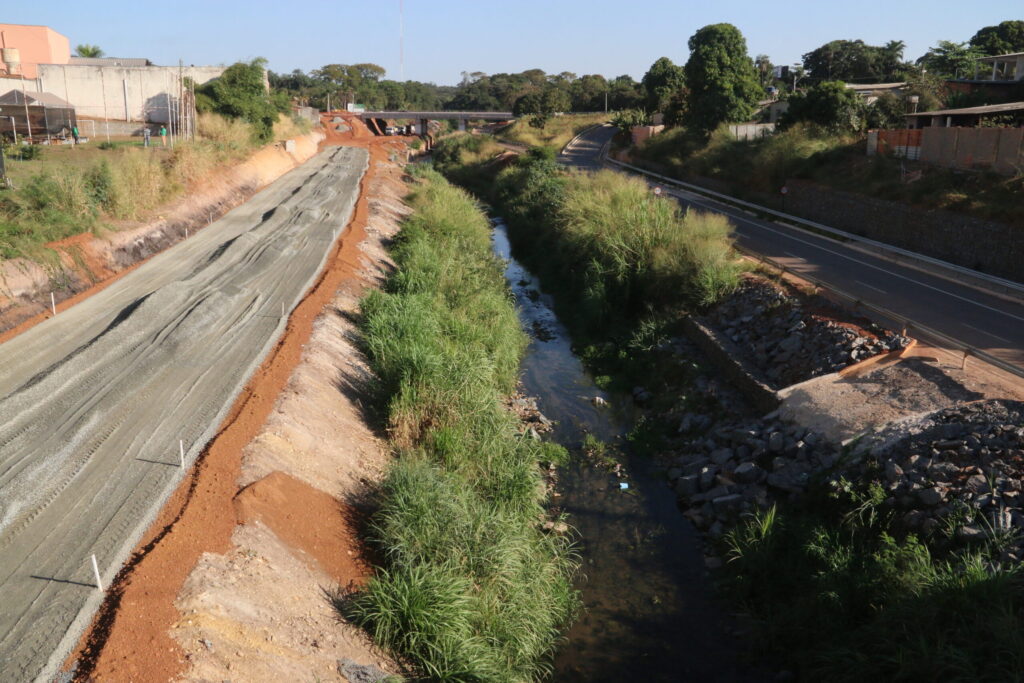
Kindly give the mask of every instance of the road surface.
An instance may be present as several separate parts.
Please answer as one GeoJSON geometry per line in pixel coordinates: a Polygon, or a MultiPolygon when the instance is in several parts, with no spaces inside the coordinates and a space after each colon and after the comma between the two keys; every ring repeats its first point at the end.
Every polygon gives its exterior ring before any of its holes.
{"type": "Polygon", "coordinates": [[[94,553],[104,582],[108,583],[185,472],[179,461],[183,449],[186,467],[214,434],[242,387],[284,330],[285,317],[314,282],[326,260],[331,244],[350,218],[369,157],[363,148],[330,148],[289,173],[208,228],[154,258],[90,298],[0,346],[0,596],[0,681],[30,681],[61,663],[100,602],[90,558],[94,553]]]}
{"type": "MultiPolygon", "coordinates": [[[[737,244],[752,252],[766,256],[796,272],[810,275],[867,303],[887,309],[903,317],[932,328],[969,346],[986,352],[1017,367],[1024,367],[1024,305],[914,269],[866,254],[843,244],[797,228],[755,218],[741,210],[684,190],[665,186],[664,191],[678,199],[683,205],[728,216],[734,227],[737,244]]],[[[560,162],[591,170],[601,169],[600,150],[617,130],[606,125],[587,132],[560,157],[560,162]]]]}

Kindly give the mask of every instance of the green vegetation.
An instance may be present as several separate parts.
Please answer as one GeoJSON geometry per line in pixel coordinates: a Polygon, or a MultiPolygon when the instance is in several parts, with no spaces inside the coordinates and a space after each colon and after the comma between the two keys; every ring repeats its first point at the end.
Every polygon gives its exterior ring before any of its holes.
{"type": "Polygon", "coordinates": [[[1024,20],[1008,20],[996,25],[984,27],[976,32],[969,42],[970,46],[983,54],[992,56],[1019,52],[1024,51],[1024,20]]]}
{"type": "Polygon", "coordinates": [[[384,563],[363,591],[338,601],[344,615],[365,627],[379,644],[412,663],[431,681],[525,681],[544,675],[561,632],[577,610],[577,598],[570,583],[575,566],[568,539],[542,531],[545,495],[538,462],[562,460],[563,449],[516,435],[516,418],[502,406],[502,398],[513,391],[526,341],[502,275],[501,263],[491,254],[488,221],[470,197],[432,171],[423,172],[412,201],[415,212],[405,225],[393,253],[398,269],[383,292],[374,292],[363,301],[365,345],[386,403],[389,430],[399,455],[383,486],[381,507],[374,517],[371,536],[384,563]]]}
{"type": "Polygon", "coordinates": [[[726,536],[727,560],[723,590],[754,616],[758,629],[756,658],[784,667],[797,667],[799,679],[839,681],[889,680],[1019,681],[1024,673],[1024,582],[1019,565],[1001,565],[998,540],[970,550],[957,549],[948,541],[956,529],[943,528],[927,539],[901,533],[893,522],[894,512],[883,503],[887,493],[877,484],[855,486],[842,480],[838,486],[823,486],[801,502],[757,513],[726,536]]]}
{"type": "Polygon", "coordinates": [[[674,64],[668,57],[662,57],[655,61],[643,77],[641,83],[646,95],[643,106],[647,112],[663,112],[667,114],[672,114],[670,123],[674,125],[681,122],[679,116],[684,94],[685,77],[683,68],[674,64]]]}
{"type": "Polygon", "coordinates": [[[803,66],[815,79],[860,82],[890,82],[902,80],[913,70],[912,66],[903,62],[903,53],[906,46],[903,41],[895,40],[887,42],[884,46],[867,45],[863,40],[833,40],[803,55],[803,66]]]}
{"type": "Polygon", "coordinates": [[[548,147],[559,151],[577,134],[588,127],[608,121],[610,115],[602,113],[592,114],[553,116],[546,119],[541,127],[532,126],[528,121],[517,121],[501,132],[500,137],[509,142],[534,147],[548,147]]]}
{"type": "Polygon", "coordinates": [[[834,134],[814,125],[801,123],[763,139],[744,141],[734,139],[725,127],[716,131],[706,143],[682,128],[673,129],[648,140],[632,152],[636,163],[667,175],[686,180],[709,178],[724,182],[728,193],[779,209],[778,189],[790,178],[807,179],[828,187],[887,200],[907,202],[918,206],[956,211],[981,218],[1006,222],[1024,221],[1024,205],[1019,201],[1024,189],[1024,176],[1007,177],[991,173],[964,173],[881,156],[868,157],[864,154],[863,139],[851,134],[834,134]],[[922,177],[914,183],[903,182],[903,173],[908,169],[922,169],[922,177]]]}
{"type": "Polygon", "coordinates": [[[266,142],[272,139],[274,126],[281,114],[289,112],[288,97],[280,93],[268,94],[264,81],[266,59],[258,58],[246,63],[240,62],[228,67],[220,77],[196,88],[196,109],[201,112],[213,112],[231,118],[244,120],[250,124],[255,141],[266,142]]]}
{"type": "MultiPolygon", "coordinates": [[[[42,245],[83,232],[103,230],[110,221],[141,219],[162,203],[174,197],[190,185],[208,176],[216,167],[242,159],[254,149],[253,127],[241,120],[225,118],[215,114],[200,114],[197,119],[197,138],[195,142],[179,143],[172,149],[155,145],[145,150],[137,140],[119,140],[107,145],[32,147],[38,153],[31,159],[8,162],[8,172],[14,184],[14,190],[0,190],[0,258],[24,257],[38,261],[52,261],[54,255],[42,245]]],[[[299,134],[302,126],[284,117],[272,130],[282,134],[299,134]]]]}
{"type": "Polygon", "coordinates": [[[746,41],[738,29],[731,24],[721,23],[706,26],[698,30],[689,40],[690,56],[684,68],[686,85],[689,90],[681,118],[693,130],[708,134],[724,122],[748,120],[755,111],[757,103],[764,95],[751,60],[747,53],[746,41]]]}
{"type": "Polygon", "coordinates": [[[862,100],[854,91],[846,87],[845,83],[837,81],[824,81],[813,86],[805,92],[793,94],[789,98],[789,108],[779,122],[780,128],[785,128],[799,122],[806,122],[818,125],[834,133],[843,133],[858,132],[863,129],[865,123],[862,100]]]}

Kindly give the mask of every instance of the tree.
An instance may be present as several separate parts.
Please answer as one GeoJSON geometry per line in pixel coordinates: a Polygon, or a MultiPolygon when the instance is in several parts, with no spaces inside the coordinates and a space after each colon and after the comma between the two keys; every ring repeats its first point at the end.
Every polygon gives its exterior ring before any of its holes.
{"type": "Polygon", "coordinates": [[[863,40],[833,40],[808,53],[803,55],[803,65],[816,80],[840,80],[852,82],[878,82],[894,80],[903,77],[909,68],[903,61],[904,41],[889,41],[885,46],[874,46],[865,44],[863,40]]]}
{"type": "Polygon", "coordinates": [[[874,103],[868,106],[865,112],[866,126],[871,129],[879,129],[904,128],[906,124],[907,103],[905,99],[892,93],[884,93],[876,99],[874,103]]]}
{"type": "Polygon", "coordinates": [[[684,68],[685,81],[689,91],[684,121],[697,131],[708,134],[723,122],[750,119],[763,92],[758,83],[753,64],[747,53],[746,42],[739,30],[731,24],[723,23],[706,26],[700,29],[689,39],[690,57],[684,68]]]}
{"type": "Polygon", "coordinates": [[[976,59],[983,56],[981,50],[964,42],[959,43],[950,41],[940,40],[937,46],[930,49],[927,53],[917,60],[918,64],[928,72],[936,75],[957,78],[967,77],[973,73],[976,59]]]}
{"type": "Polygon", "coordinates": [[[780,120],[779,128],[786,128],[798,122],[808,122],[816,124],[836,133],[860,131],[864,126],[864,105],[859,96],[840,81],[824,81],[813,86],[804,93],[797,93],[789,97],[789,108],[780,120]]]}
{"type": "Polygon", "coordinates": [[[75,49],[76,56],[87,58],[100,58],[104,56],[104,52],[98,45],[82,44],[78,44],[75,49]]]}
{"type": "Polygon", "coordinates": [[[767,55],[759,54],[754,58],[754,67],[757,74],[759,84],[763,89],[767,89],[774,81],[774,66],[767,55]]]}
{"type": "Polygon", "coordinates": [[[976,32],[969,42],[971,46],[987,56],[993,56],[1024,51],[1024,21],[1018,20],[1004,21],[997,25],[985,27],[976,32]]]}
{"type": "Polygon", "coordinates": [[[600,111],[604,109],[605,96],[609,91],[609,84],[603,76],[589,73],[572,82],[569,90],[572,100],[572,111],[600,111]]]}
{"type": "Polygon", "coordinates": [[[655,61],[640,82],[645,93],[644,108],[650,112],[663,112],[674,94],[683,88],[685,83],[683,68],[676,65],[667,57],[662,57],[655,61]]]}
{"type": "Polygon", "coordinates": [[[622,75],[612,79],[609,83],[609,91],[608,102],[610,110],[620,110],[632,108],[636,108],[642,105],[643,101],[640,84],[635,81],[630,75],[622,75]]]}
{"type": "Polygon", "coordinates": [[[215,112],[229,117],[244,119],[253,125],[255,138],[262,143],[272,138],[272,128],[280,113],[287,111],[288,106],[287,97],[270,95],[264,80],[266,59],[257,58],[248,63],[239,62],[227,68],[220,77],[196,88],[198,109],[215,112]]]}

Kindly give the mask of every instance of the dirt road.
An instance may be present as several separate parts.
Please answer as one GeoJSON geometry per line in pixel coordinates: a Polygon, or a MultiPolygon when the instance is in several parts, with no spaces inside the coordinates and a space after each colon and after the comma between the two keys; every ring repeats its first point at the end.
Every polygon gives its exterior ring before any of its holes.
{"type": "Polygon", "coordinates": [[[0,680],[26,681],[59,665],[103,596],[96,587],[89,556],[96,555],[104,583],[108,583],[185,471],[179,463],[181,442],[186,467],[214,434],[239,390],[282,332],[287,315],[318,275],[336,233],[347,225],[367,163],[366,149],[332,147],[287,175],[201,233],[162,254],[93,297],[0,346],[0,587],[5,601],[0,617],[0,680]]]}

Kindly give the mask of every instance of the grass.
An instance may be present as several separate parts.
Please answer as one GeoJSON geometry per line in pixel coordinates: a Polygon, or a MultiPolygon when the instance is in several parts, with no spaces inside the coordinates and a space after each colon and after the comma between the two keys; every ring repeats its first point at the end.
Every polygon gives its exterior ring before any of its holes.
{"type": "Polygon", "coordinates": [[[568,114],[550,117],[547,121],[543,129],[531,127],[528,118],[518,120],[503,130],[499,136],[506,141],[531,147],[549,147],[559,150],[581,131],[593,125],[603,123],[609,120],[610,115],[606,113],[594,114],[568,114]]]}
{"type": "Polygon", "coordinates": [[[745,520],[725,538],[728,561],[722,591],[740,603],[755,619],[758,632],[756,656],[763,662],[796,669],[800,680],[860,681],[867,680],[904,680],[995,681],[1020,680],[1024,674],[1024,579],[1019,566],[1001,566],[998,546],[966,548],[952,546],[941,532],[928,538],[902,534],[894,526],[892,512],[882,504],[886,494],[877,484],[843,484],[839,488],[815,490],[807,500],[761,512],[745,520]]]}
{"type": "MultiPolygon", "coordinates": [[[[43,245],[80,233],[108,229],[112,221],[142,219],[160,205],[178,195],[191,185],[207,177],[221,166],[239,161],[254,150],[251,127],[245,123],[211,114],[201,114],[197,120],[197,140],[164,149],[156,138],[149,149],[132,140],[119,140],[104,149],[93,143],[78,146],[58,145],[43,147],[39,158],[28,161],[10,161],[7,167],[15,189],[0,190],[0,258],[22,257],[41,262],[52,262],[55,255],[43,245]]],[[[283,135],[297,134],[303,128],[291,119],[282,119],[275,131],[283,135]]]]}
{"type": "Polygon", "coordinates": [[[371,293],[363,302],[365,347],[377,376],[397,459],[384,481],[381,506],[373,521],[371,539],[384,561],[366,589],[340,602],[346,617],[365,627],[379,644],[416,667],[428,679],[450,681],[519,681],[540,679],[548,670],[551,655],[578,604],[570,581],[576,566],[568,539],[542,531],[545,495],[538,462],[558,459],[557,449],[517,435],[515,417],[503,408],[501,399],[516,387],[519,361],[526,343],[498,261],[491,253],[488,221],[470,197],[432,171],[423,172],[411,201],[416,213],[405,223],[393,252],[398,268],[383,291],[371,293]]]}
{"type": "MultiPolygon", "coordinates": [[[[751,617],[756,629],[751,641],[757,666],[791,670],[797,680],[1024,681],[1024,576],[1018,565],[1002,565],[1000,540],[967,547],[955,543],[955,523],[924,538],[903,532],[878,482],[840,482],[815,484],[806,496],[741,520],[723,539],[720,551],[728,560],[721,574],[721,593],[751,617]]],[[[498,173],[493,196],[508,219],[517,257],[542,277],[546,291],[555,292],[560,316],[572,331],[577,350],[594,369],[624,390],[639,384],[655,394],[650,403],[672,405],[677,416],[691,393],[692,363],[671,362],[659,350],[665,340],[681,333],[673,327],[681,309],[713,301],[729,291],[736,276],[724,229],[698,215],[678,215],[671,202],[654,199],[644,184],[616,175],[577,176],[560,172],[547,155],[532,150],[521,162],[498,173]]],[[[780,137],[775,143],[761,145],[755,162],[765,169],[819,163],[838,149],[780,137]]],[[[653,443],[652,452],[674,449],[678,419],[659,424],[655,412],[630,435],[635,442],[653,443]]],[[[669,133],[658,144],[687,143],[678,133],[669,133]]],[[[588,450],[602,457],[601,444],[588,442],[588,450]]],[[[731,141],[718,139],[712,144],[738,150],[731,141]]],[[[698,163],[713,164],[711,152],[698,163]]]]}
{"type": "Polygon", "coordinates": [[[700,308],[714,303],[737,287],[743,267],[732,251],[729,223],[721,216],[696,212],[682,212],[676,202],[656,197],[642,180],[611,172],[565,174],[550,160],[536,153],[500,173],[497,179],[499,203],[509,219],[511,237],[531,266],[545,278],[550,291],[559,291],[573,303],[569,323],[574,318],[582,330],[598,330],[622,323],[630,325],[649,313],[681,306],[700,308]]]}

